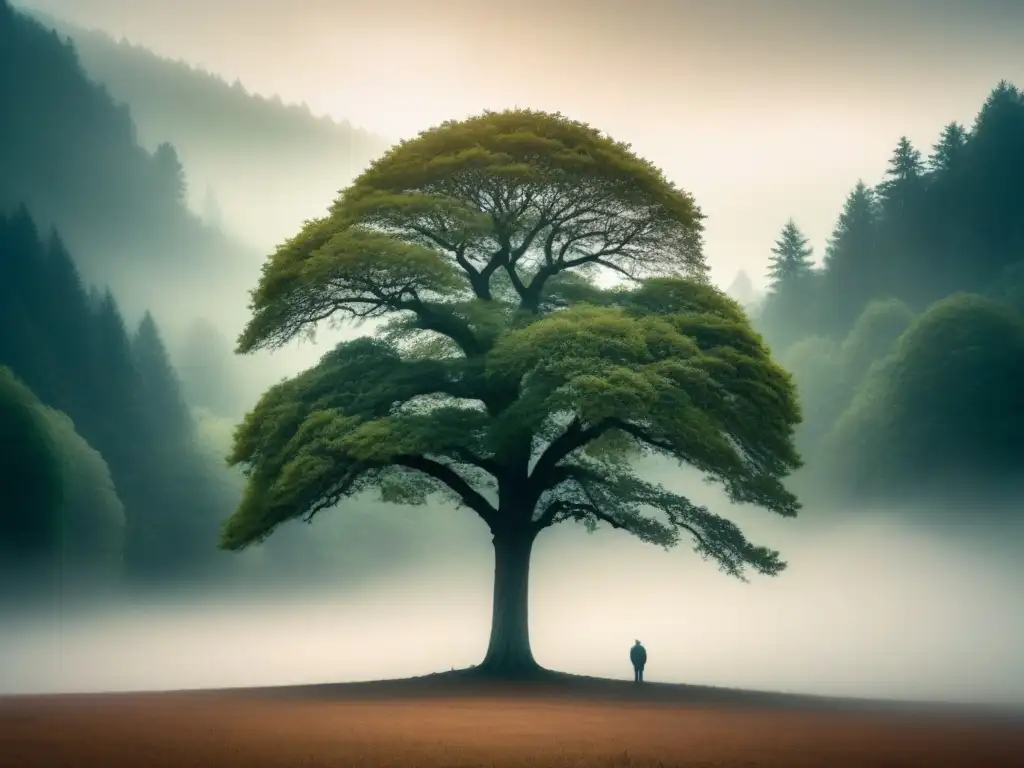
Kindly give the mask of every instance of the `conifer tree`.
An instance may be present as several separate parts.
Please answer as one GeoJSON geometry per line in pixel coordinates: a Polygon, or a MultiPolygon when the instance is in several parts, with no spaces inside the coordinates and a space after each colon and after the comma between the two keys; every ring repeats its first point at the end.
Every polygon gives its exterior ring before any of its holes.
{"type": "Polygon", "coordinates": [[[782,293],[806,281],[812,273],[814,266],[812,255],[814,250],[808,244],[808,240],[791,218],[785,225],[779,238],[771,250],[772,255],[768,272],[770,282],[769,290],[775,293],[782,293]]]}
{"type": "Polygon", "coordinates": [[[963,161],[968,136],[964,128],[961,124],[954,121],[946,125],[938,141],[933,148],[928,160],[928,168],[935,173],[949,173],[957,169],[963,161]]]}
{"type": "MultiPolygon", "coordinates": [[[[926,303],[928,296],[927,288],[922,286],[921,275],[926,274],[934,263],[935,256],[927,250],[922,234],[925,221],[925,168],[921,154],[904,135],[899,141],[891,156],[885,178],[878,188],[879,215],[878,258],[874,267],[877,284],[882,293],[915,303],[926,303]]],[[[878,298],[879,294],[875,292],[868,298],[878,298]]]]}
{"type": "Polygon", "coordinates": [[[762,316],[769,338],[777,348],[784,348],[800,338],[807,326],[815,297],[816,281],[813,259],[813,250],[794,220],[790,219],[784,226],[779,237],[771,251],[768,273],[769,289],[762,311],[762,316]]]}
{"type": "Polygon", "coordinates": [[[863,181],[859,181],[848,197],[826,248],[823,264],[820,301],[818,308],[822,331],[839,338],[844,336],[869,300],[879,287],[878,212],[875,194],[863,181]]]}

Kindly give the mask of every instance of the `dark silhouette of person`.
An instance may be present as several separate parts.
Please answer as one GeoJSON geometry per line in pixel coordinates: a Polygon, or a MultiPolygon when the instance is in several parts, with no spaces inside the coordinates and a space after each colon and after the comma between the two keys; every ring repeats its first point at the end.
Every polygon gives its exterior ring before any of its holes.
{"type": "Polygon", "coordinates": [[[643,683],[643,673],[647,658],[647,652],[640,640],[636,640],[634,645],[630,650],[630,660],[634,669],[634,681],[637,683],[643,683]]]}

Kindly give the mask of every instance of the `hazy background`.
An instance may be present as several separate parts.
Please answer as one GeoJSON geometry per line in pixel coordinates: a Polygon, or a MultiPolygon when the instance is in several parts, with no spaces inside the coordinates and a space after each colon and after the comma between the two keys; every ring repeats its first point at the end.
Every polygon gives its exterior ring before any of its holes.
{"type": "MultiPolygon", "coordinates": [[[[900,134],[927,148],[950,119],[970,123],[985,95],[999,78],[1024,81],[1019,32],[1024,24],[1024,4],[1010,1],[692,2],[345,2],[271,0],[23,0],[20,4],[203,68],[258,94],[308,106],[366,133],[348,167],[322,163],[308,173],[308,191],[267,174],[229,189],[229,177],[258,162],[244,156],[217,168],[201,143],[181,150],[192,208],[203,214],[205,190],[214,186],[225,229],[251,247],[251,259],[238,268],[237,289],[215,300],[183,291],[165,299],[160,318],[176,351],[196,316],[208,317],[226,341],[237,335],[260,256],[324,208],[376,150],[443,120],[516,105],[553,110],[596,124],[649,158],[696,198],[707,215],[706,248],[716,281],[727,283],[741,268],[761,283],[769,250],[784,220],[795,214],[819,253],[856,178],[877,181],[900,134]]],[[[575,528],[545,532],[535,552],[531,603],[534,649],[540,663],[569,671],[628,678],[627,647],[638,637],[649,647],[649,679],[852,695],[1024,702],[1022,526],[963,511],[961,519],[869,509],[811,510],[795,521],[772,520],[758,511],[735,510],[752,539],[781,549],[791,568],[779,577],[739,584],[681,548],[668,554],[605,530],[591,537],[575,528]]],[[[0,617],[0,692],[166,688],[368,679],[426,673],[475,663],[485,650],[490,617],[491,551],[484,526],[467,512],[377,506],[354,522],[333,511],[308,530],[295,523],[279,535],[293,554],[266,577],[75,608],[41,605],[34,613],[0,617]],[[352,547],[368,514],[392,515],[407,522],[403,534],[352,547]],[[357,566],[331,570],[333,546],[357,566]]],[[[325,351],[325,344],[254,358],[232,411],[245,411],[265,384],[293,374],[325,351]]],[[[722,506],[714,491],[674,468],[652,467],[670,485],[722,506]]],[[[137,115],[141,142],[151,149],[161,140],[161,120],[137,115]]],[[[224,453],[233,420],[221,415],[204,434],[224,453]]],[[[122,288],[133,314],[142,309],[143,276],[122,288]]]]}
{"type": "MultiPolygon", "coordinates": [[[[740,267],[761,282],[769,245],[788,216],[795,215],[820,253],[844,197],[858,177],[878,178],[896,138],[905,133],[920,146],[931,146],[941,125],[955,119],[969,124],[986,93],[998,79],[1024,80],[1019,31],[1024,25],[1024,4],[1010,0],[568,0],[507,3],[476,0],[376,0],[372,3],[319,0],[22,0],[20,6],[44,10],[83,26],[100,28],[175,59],[184,59],[266,95],[274,94],[398,140],[446,119],[517,105],[557,111],[592,123],[634,146],[696,197],[707,215],[707,253],[716,279],[728,282],[740,267]]],[[[331,200],[310,201],[306,217],[317,215],[331,200]]]]}
{"type": "MultiPolygon", "coordinates": [[[[816,520],[813,509],[798,521],[767,520],[755,510],[734,510],[733,516],[755,540],[781,547],[791,566],[780,576],[742,583],[724,576],[682,547],[667,553],[606,529],[589,536],[579,527],[562,526],[543,533],[535,550],[531,587],[531,623],[534,650],[540,664],[571,672],[629,679],[628,649],[635,637],[643,640],[649,651],[650,680],[840,695],[1024,704],[1024,664],[1019,639],[1024,627],[1024,575],[1018,561],[1024,533],[1020,522],[964,537],[968,524],[923,531],[920,522],[859,509],[842,522],[816,520]]],[[[487,531],[476,519],[457,527],[442,512],[426,510],[426,519],[447,528],[446,541],[413,568],[393,567],[366,583],[325,582],[322,577],[273,589],[199,590],[62,611],[50,607],[0,630],[0,691],[46,692],[266,685],[401,677],[470,666],[482,659],[489,631],[492,560],[487,531]]],[[[661,471],[671,485],[706,503],[717,496],[694,478],[661,471]]]]}

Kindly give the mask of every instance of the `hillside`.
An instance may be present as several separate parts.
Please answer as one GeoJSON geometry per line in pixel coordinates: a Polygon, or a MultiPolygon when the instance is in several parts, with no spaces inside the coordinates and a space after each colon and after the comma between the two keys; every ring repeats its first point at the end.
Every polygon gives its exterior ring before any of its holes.
{"type": "Polygon", "coordinates": [[[72,39],[84,69],[93,80],[103,83],[116,100],[129,105],[142,144],[151,150],[165,140],[175,145],[189,178],[189,205],[213,224],[221,217],[229,231],[243,232],[247,240],[265,249],[291,235],[300,222],[320,212],[333,199],[338,189],[387,147],[388,141],[344,122],[313,115],[306,105],[290,105],[249,92],[238,80],[234,84],[182,61],[170,61],[126,40],[116,41],[104,32],[83,29],[63,21],[37,14],[43,22],[72,39]]]}
{"type": "Polygon", "coordinates": [[[0,2],[0,124],[0,211],[11,211],[23,203],[44,232],[52,227],[58,228],[87,284],[111,288],[131,322],[136,322],[146,310],[152,310],[168,330],[194,316],[206,316],[235,328],[241,320],[247,291],[258,272],[261,253],[205,224],[187,209],[184,196],[189,180],[173,145],[164,143],[150,150],[140,144],[130,109],[116,102],[105,88],[88,78],[72,45],[31,18],[14,10],[6,0],[0,2]],[[224,295],[237,296],[237,301],[224,302],[224,295]]]}

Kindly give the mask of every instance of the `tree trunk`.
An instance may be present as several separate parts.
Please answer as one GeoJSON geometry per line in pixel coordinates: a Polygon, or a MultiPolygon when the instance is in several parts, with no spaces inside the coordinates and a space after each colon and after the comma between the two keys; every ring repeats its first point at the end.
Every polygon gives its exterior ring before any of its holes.
{"type": "Polygon", "coordinates": [[[534,659],[530,644],[528,618],[530,560],[536,532],[504,532],[495,535],[493,540],[495,551],[495,572],[492,613],[492,625],[488,651],[478,670],[487,674],[507,678],[529,677],[540,672],[541,668],[534,659]]]}

